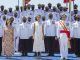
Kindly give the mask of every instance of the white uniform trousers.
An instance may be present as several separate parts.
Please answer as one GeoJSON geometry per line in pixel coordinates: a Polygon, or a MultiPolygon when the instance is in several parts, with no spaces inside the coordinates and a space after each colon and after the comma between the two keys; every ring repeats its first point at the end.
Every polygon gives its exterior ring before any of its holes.
{"type": "Polygon", "coordinates": [[[67,58],[68,54],[68,39],[66,33],[60,33],[59,46],[60,44],[60,52],[61,58],[67,58]]]}

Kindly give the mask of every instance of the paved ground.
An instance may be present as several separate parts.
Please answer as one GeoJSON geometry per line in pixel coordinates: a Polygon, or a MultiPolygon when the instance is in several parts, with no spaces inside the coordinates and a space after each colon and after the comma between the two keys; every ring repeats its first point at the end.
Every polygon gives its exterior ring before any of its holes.
{"type": "MultiPolygon", "coordinates": [[[[46,57],[37,57],[39,58],[35,57],[28,57],[26,56],[24,57],[19,56],[15,57],[17,56],[11,57],[8,59],[5,58],[7,57],[0,57],[0,60],[60,60],[60,54],[56,54],[54,55],[56,56],[50,57],[43,55],[46,57]]],[[[76,57],[75,54],[69,54],[68,59],[69,60],[80,60],[80,57],[76,57]]],[[[30,53],[29,55],[31,55],[30,53]]]]}

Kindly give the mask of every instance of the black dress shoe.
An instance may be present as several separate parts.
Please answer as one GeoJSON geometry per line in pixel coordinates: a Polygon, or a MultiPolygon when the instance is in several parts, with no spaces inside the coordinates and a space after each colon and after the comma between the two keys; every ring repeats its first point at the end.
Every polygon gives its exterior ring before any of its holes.
{"type": "Polygon", "coordinates": [[[54,54],[48,54],[48,56],[54,56],[54,54]]]}
{"type": "Polygon", "coordinates": [[[24,53],[25,56],[28,56],[27,53],[24,53]]]}
{"type": "Polygon", "coordinates": [[[25,56],[25,53],[22,53],[22,56],[25,56]]]}
{"type": "Polygon", "coordinates": [[[37,55],[36,51],[34,56],[38,56],[37,55]]]}
{"type": "Polygon", "coordinates": [[[41,56],[40,52],[38,52],[38,56],[41,56]]]}
{"type": "Polygon", "coordinates": [[[65,58],[63,58],[63,60],[68,60],[65,58]]]}

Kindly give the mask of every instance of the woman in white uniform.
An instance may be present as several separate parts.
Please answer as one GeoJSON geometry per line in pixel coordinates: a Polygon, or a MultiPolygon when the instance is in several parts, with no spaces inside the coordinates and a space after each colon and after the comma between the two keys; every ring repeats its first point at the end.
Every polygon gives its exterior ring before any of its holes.
{"type": "Polygon", "coordinates": [[[34,55],[39,56],[40,56],[40,52],[45,52],[44,39],[43,26],[43,25],[40,21],[40,15],[38,16],[36,16],[36,20],[33,25],[34,30],[33,35],[34,42],[33,45],[33,52],[36,52],[36,54],[34,55]]]}

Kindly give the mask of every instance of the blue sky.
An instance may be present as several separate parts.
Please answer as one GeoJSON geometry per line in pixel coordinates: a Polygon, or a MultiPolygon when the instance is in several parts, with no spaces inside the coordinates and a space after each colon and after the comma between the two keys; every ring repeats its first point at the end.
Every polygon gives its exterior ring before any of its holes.
{"type": "MultiPolygon", "coordinates": [[[[49,3],[52,3],[53,5],[53,6],[57,4],[57,3],[61,3],[64,7],[65,6],[67,5],[63,3],[63,0],[31,0],[30,4],[32,4],[36,5],[37,8],[37,4],[42,3],[46,5],[49,3]]],[[[18,6],[18,0],[0,0],[0,5],[4,5],[5,7],[6,8],[13,7],[13,10],[17,4],[18,6]]],[[[79,7],[80,5],[80,0],[75,0],[75,2],[79,7]]],[[[20,6],[23,4],[22,1],[23,0],[19,0],[20,2],[19,1],[20,6]]],[[[80,10],[80,6],[78,9],[80,10]]],[[[72,4],[72,6],[73,6],[73,5],[72,4]]]]}

